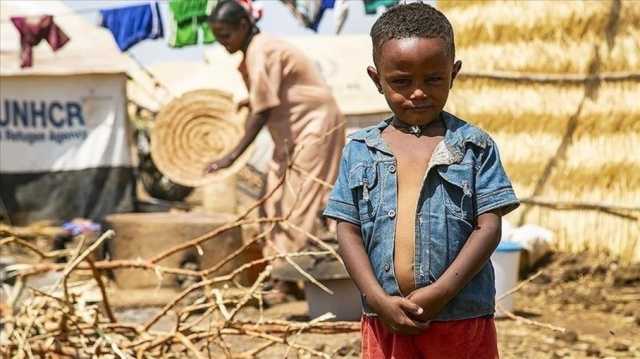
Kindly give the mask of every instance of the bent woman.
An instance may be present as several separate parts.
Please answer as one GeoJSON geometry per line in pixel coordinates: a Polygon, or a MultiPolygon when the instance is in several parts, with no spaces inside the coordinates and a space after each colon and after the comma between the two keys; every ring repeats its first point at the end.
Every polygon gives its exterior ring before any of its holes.
{"type": "MultiPolygon", "coordinates": [[[[251,114],[246,125],[246,132],[235,149],[227,156],[210,164],[208,170],[212,172],[231,165],[254,140],[261,129],[266,126],[272,137],[275,147],[267,177],[265,193],[269,192],[278,185],[287,167],[287,161],[293,161],[292,170],[287,173],[285,183],[263,204],[262,213],[269,217],[287,216],[291,211],[290,222],[307,232],[315,233],[319,215],[324,206],[330,190],[326,183],[333,183],[337,175],[342,148],[345,142],[344,121],[330,90],[312,61],[299,50],[286,42],[260,32],[249,13],[234,0],[219,1],[209,18],[209,23],[218,41],[230,53],[241,51],[244,56],[238,68],[248,90],[251,114]]],[[[307,242],[306,234],[292,227],[284,228],[279,223],[269,236],[276,248],[265,247],[265,255],[274,254],[274,249],[279,252],[291,252],[300,250],[307,242]]]]}

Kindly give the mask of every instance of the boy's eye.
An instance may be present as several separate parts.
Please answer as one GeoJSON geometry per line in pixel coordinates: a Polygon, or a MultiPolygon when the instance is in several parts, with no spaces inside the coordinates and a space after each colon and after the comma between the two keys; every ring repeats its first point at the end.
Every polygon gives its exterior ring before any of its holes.
{"type": "Polygon", "coordinates": [[[436,83],[438,82],[443,78],[439,77],[428,77],[426,80],[426,82],[431,83],[436,83]]]}
{"type": "Polygon", "coordinates": [[[391,82],[393,85],[400,86],[407,85],[411,83],[411,80],[409,79],[404,79],[401,78],[397,79],[392,79],[391,82]]]}

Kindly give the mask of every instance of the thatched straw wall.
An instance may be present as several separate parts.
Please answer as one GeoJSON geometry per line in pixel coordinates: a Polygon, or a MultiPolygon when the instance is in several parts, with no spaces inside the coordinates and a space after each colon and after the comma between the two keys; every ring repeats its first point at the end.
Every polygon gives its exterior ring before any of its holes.
{"type": "Polygon", "coordinates": [[[457,57],[463,61],[463,74],[454,86],[447,109],[488,131],[499,144],[501,155],[519,196],[539,203],[524,205],[508,217],[515,224],[536,223],[553,230],[557,234],[559,250],[605,250],[625,260],[640,261],[640,211],[633,208],[640,208],[640,1],[466,1],[440,1],[436,4],[450,19],[455,29],[457,57]]]}

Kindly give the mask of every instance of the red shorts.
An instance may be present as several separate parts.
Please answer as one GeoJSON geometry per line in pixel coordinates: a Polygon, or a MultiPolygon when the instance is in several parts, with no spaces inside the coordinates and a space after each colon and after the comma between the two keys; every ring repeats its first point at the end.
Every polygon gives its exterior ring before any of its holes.
{"type": "Polygon", "coordinates": [[[371,359],[385,358],[404,359],[420,358],[433,359],[456,359],[460,358],[477,359],[491,359],[498,358],[497,339],[494,319],[489,317],[443,322],[432,322],[429,327],[422,334],[415,336],[404,335],[394,333],[387,327],[377,317],[363,316],[361,321],[362,345],[362,358],[371,359]]]}

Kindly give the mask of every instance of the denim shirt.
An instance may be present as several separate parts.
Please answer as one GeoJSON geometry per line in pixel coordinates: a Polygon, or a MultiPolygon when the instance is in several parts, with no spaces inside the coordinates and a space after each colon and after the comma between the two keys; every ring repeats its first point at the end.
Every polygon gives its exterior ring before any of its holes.
{"type": "MultiPolygon", "coordinates": [[[[519,203],[501,163],[496,144],[486,133],[446,112],[441,112],[446,130],[444,138],[436,147],[425,174],[418,202],[415,229],[414,280],[417,288],[429,285],[440,277],[457,256],[474,229],[477,216],[498,208],[505,214],[518,207],[519,203]]],[[[323,216],[354,223],[360,227],[364,247],[369,257],[374,274],[386,293],[390,295],[401,295],[394,271],[394,254],[395,220],[397,205],[397,192],[396,159],[380,134],[390,124],[390,118],[380,124],[357,131],[349,136],[350,140],[343,150],[340,171],[323,216]]],[[[493,314],[495,290],[493,266],[489,260],[479,272],[448,304],[435,319],[441,321],[474,318],[493,314]]],[[[375,315],[362,297],[364,315],[375,315]]]]}

